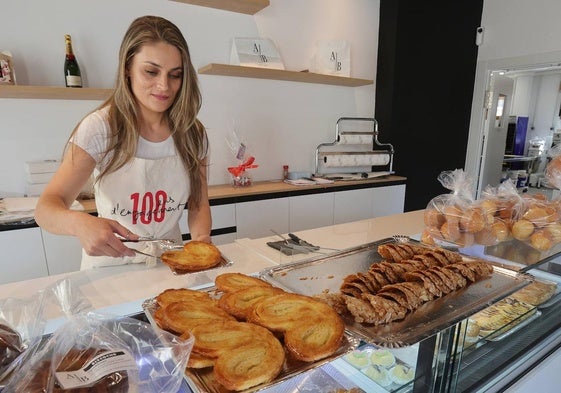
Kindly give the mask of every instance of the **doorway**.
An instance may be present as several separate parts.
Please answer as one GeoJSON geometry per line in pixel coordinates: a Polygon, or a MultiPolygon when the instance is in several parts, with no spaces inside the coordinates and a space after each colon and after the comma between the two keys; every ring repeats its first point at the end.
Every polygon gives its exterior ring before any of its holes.
{"type": "Polygon", "coordinates": [[[523,151],[515,156],[522,156],[521,160],[530,160],[527,155],[536,153],[529,141],[543,143],[543,158],[540,158],[541,166],[531,162],[534,173],[538,173],[545,168],[548,150],[554,142],[556,135],[561,136],[560,102],[561,98],[561,52],[536,56],[497,60],[490,62],[478,62],[465,167],[465,171],[474,178],[474,194],[478,199],[485,187],[498,185],[502,177],[508,131],[502,128],[509,123],[516,122],[519,117],[527,117],[528,122],[523,151]],[[502,121],[497,121],[497,108],[501,94],[505,95],[502,116],[502,121]],[[512,81],[512,90],[509,95],[508,80],[512,81]]]}

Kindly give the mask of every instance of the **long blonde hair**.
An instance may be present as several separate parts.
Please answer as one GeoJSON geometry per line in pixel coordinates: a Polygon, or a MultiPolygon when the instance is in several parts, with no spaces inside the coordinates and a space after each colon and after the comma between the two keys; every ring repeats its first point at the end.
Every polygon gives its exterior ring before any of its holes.
{"type": "Polygon", "coordinates": [[[147,15],[137,18],[131,23],[122,41],[119,53],[119,62],[115,90],[107,100],[97,108],[109,107],[108,120],[111,132],[103,159],[108,158],[108,163],[95,181],[99,181],[104,176],[117,170],[134,158],[139,138],[137,109],[136,102],[126,75],[128,69],[134,57],[144,44],[162,42],[173,45],[180,51],[183,67],[182,85],[173,103],[165,113],[176,149],[189,176],[191,192],[189,199],[189,207],[196,207],[200,204],[202,184],[201,171],[208,153],[208,141],[205,127],[197,118],[202,101],[196,72],[191,62],[188,46],[181,32],[175,24],[161,17],[147,15]]]}

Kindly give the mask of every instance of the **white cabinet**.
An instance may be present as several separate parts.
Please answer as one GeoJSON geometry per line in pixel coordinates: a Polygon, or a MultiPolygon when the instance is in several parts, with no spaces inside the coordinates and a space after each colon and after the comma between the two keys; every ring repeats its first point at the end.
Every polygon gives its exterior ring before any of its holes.
{"type": "Polygon", "coordinates": [[[334,192],[317,194],[289,197],[289,209],[290,213],[289,222],[289,228],[291,232],[316,228],[333,225],[334,199],[334,192]]]}
{"type": "Polygon", "coordinates": [[[386,187],[372,188],[371,191],[373,196],[372,217],[378,217],[395,214],[403,213],[406,187],[405,185],[395,185],[386,187]]]}
{"type": "Polygon", "coordinates": [[[63,273],[72,272],[80,270],[82,254],[82,248],[80,242],[77,237],[56,235],[43,230],[41,230],[42,234],[43,244],[49,275],[54,275],[63,273]]]}
{"type": "Polygon", "coordinates": [[[41,232],[39,228],[28,228],[24,229],[10,230],[0,232],[0,248],[3,254],[0,264],[1,265],[0,284],[36,278],[48,275],[46,260],[41,238],[41,232]]]}
{"type": "Polygon", "coordinates": [[[248,202],[236,203],[236,216],[237,238],[258,238],[272,235],[271,229],[281,233],[285,233],[289,232],[289,198],[280,198],[254,201],[248,202]]]}
{"type": "Polygon", "coordinates": [[[356,221],[366,219],[393,214],[402,213],[404,207],[405,189],[405,185],[390,186],[375,188],[369,188],[345,191],[342,191],[334,193],[334,224],[356,221]]]}
{"type": "MultiPolygon", "coordinates": [[[[218,233],[211,236],[213,243],[217,245],[230,243],[235,241],[236,237],[235,226],[236,228],[236,212],[234,204],[228,204],[222,205],[211,206],[212,230],[218,233]]],[[[182,235],[189,234],[189,230],[187,220],[187,210],[184,211],[179,223],[182,235]]]]}

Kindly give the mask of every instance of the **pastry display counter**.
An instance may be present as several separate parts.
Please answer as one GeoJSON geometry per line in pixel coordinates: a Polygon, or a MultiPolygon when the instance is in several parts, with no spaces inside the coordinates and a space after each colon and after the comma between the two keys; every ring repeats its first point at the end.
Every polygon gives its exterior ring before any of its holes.
{"type": "MultiPolygon", "coordinates": [[[[561,345],[561,320],[558,316],[561,311],[560,293],[558,289],[550,301],[537,308],[538,317],[528,317],[519,329],[506,329],[507,334],[497,337],[478,337],[476,341],[464,342],[469,326],[465,320],[438,328],[437,334],[419,335],[419,341],[396,348],[388,348],[363,342],[357,349],[319,367],[302,373],[278,385],[267,388],[263,392],[300,392],[303,387],[333,386],[332,391],[357,392],[490,392],[507,391],[508,387],[533,369],[539,370],[545,358],[561,345]]],[[[277,235],[258,239],[239,239],[233,243],[218,246],[222,253],[234,263],[226,267],[185,275],[174,275],[165,264],[150,268],[144,266],[119,266],[45,277],[0,286],[0,299],[12,297],[23,298],[65,279],[71,279],[97,310],[118,315],[128,315],[143,318],[143,302],[168,288],[188,287],[194,289],[207,288],[222,272],[238,272],[250,274],[274,270],[283,266],[336,253],[340,250],[357,247],[399,234],[418,238],[424,227],[422,210],[296,232],[299,237],[320,248],[320,253],[286,255],[266,245],[270,240],[278,240],[277,235]]],[[[539,279],[561,282],[561,258],[553,256],[545,262],[529,266],[526,273],[539,279]]],[[[62,323],[63,317],[54,310],[48,310],[49,321],[45,331],[52,332],[62,323]]],[[[486,256],[483,249],[473,252],[475,258],[486,256]]],[[[300,278],[296,284],[301,286],[307,283],[300,278]]],[[[499,302],[500,298],[493,298],[489,303],[499,302]]],[[[185,386],[181,392],[190,392],[189,388],[185,386]]],[[[308,277],[308,281],[313,284],[314,277],[308,277]]],[[[515,272],[520,266],[512,265],[515,272]]],[[[500,297],[511,295],[503,292],[500,297]]],[[[498,263],[496,255],[493,262],[498,263]]]]}

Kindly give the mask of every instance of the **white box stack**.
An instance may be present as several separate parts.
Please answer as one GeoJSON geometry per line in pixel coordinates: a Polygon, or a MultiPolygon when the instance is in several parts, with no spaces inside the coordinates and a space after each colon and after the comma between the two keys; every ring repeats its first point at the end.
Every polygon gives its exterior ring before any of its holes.
{"type": "Polygon", "coordinates": [[[40,195],[60,165],[60,161],[55,159],[46,159],[48,160],[29,161],[25,163],[27,181],[26,188],[26,196],[31,197],[40,195]]]}

